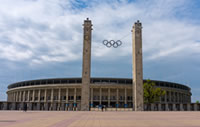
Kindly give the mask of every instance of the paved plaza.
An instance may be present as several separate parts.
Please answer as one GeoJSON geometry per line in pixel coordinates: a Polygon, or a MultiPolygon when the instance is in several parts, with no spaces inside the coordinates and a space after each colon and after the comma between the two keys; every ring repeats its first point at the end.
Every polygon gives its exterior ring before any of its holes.
{"type": "Polygon", "coordinates": [[[124,112],[120,112],[110,111],[106,112],[94,111],[89,112],[87,111],[79,111],[75,112],[71,111],[30,111],[26,112],[20,111],[0,111],[0,127],[200,127],[200,112],[124,112]]]}

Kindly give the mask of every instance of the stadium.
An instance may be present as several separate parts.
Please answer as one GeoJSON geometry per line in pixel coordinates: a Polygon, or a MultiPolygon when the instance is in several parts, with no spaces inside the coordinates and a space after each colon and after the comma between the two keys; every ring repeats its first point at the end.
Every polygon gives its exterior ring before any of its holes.
{"type": "MultiPolygon", "coordinates": [[[[58,78],[56,79],[44,79],[20,82],[9,85],[7,93],[8,95],[8,102],[18,102],[15,109],[19,109],[22,101],[27,103],[32,102],[32,110],[80,110],[81,104],[81,92],[82,78],[58,78]]],[[[96,107],[100,105],[105,105],[106,107],[117,108],[131,108],[133,104],[132,101],[132,79],[118,78],[91,78],[90,83],[90,107],[96,107]]],[[[152,81],[156,83],[156,87],[161,88],[166,91],[165,96],[161,97],[159,103],[191,103],[191,95],[190,88],[185,85],[170,82],[158,81],[152,81]]]]}

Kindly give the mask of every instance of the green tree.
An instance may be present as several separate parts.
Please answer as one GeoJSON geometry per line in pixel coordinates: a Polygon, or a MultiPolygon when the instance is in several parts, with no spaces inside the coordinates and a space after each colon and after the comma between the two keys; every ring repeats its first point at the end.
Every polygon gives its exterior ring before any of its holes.
{"type": "Polygon", "coordinates": [[[144,103],[153,103],[157,101],[159,101],[159,99],[160,97],[165,95],[166,93],[167,92],[161,89],[162,88],[157,88],[155,87],[155,83],[153,82],[149,79],[144,83],[144,103]]]}
{"type": "Polygon", "coordinates": [[[196,101],[197,104],[199,104],[199,101],[196,101]]]}

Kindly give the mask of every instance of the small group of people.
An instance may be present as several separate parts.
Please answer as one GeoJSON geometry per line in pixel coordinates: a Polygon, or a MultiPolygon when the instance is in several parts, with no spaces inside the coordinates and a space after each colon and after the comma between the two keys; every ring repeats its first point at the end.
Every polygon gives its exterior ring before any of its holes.
{"type": "Polygon", "coordinates": [[[103,113],[104,108],[106,112],[106,106],[105,105],[101,105],[101,109],[103,113]]]}

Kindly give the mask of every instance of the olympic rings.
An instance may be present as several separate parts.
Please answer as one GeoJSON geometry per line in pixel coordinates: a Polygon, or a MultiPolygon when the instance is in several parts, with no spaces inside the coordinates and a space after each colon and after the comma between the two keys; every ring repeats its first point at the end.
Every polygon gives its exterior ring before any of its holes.
{"type": "Polygon", "coordinates": [[[103,43],[105,46],[109,48],[113,46],[115,48],[116,48],[122,45],[122,42],[119,40],[115,41],[113,40],[107,41],[109,40],[104,40],[103,43]]]}

